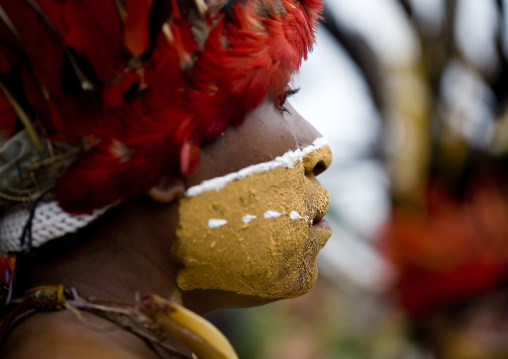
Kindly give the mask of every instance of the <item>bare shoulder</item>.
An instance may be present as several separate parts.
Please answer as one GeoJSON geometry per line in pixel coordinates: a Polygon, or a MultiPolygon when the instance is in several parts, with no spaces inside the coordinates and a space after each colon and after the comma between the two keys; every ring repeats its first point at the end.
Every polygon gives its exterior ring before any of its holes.
{"type": "Polygon", "coordinates": [[[87,359],[91,358],[102,359],[154,359],[158,357],[143,341],[132,334],[100,318],[85,314],[86,324],[79,320],[74,314],[67,311],[48,313],[38,313],[21,324],[11,333],[0,352],[0,357],[4,359],[87,359]]]}

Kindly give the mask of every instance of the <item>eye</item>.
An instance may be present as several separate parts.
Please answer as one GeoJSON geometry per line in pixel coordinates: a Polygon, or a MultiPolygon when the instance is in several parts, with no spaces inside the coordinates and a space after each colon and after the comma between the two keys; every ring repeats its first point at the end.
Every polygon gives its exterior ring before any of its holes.
{"type": "Polygon", "coordinates": [[[286,112],[290,114],[290,113],[285,106],[284,106],[288,98],[289,98],[297,94],[300,90],[300,88],[293,89],[288,86],[286,86],[284,90],[284,94],[277,100],[276,98],[275,104],[276,108],[280,111],[281,114],[284,114],[286,112]]]}

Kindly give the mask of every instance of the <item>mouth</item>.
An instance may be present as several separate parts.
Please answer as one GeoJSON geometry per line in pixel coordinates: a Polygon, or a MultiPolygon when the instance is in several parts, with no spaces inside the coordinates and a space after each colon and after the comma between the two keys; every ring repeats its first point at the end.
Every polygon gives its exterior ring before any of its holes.
{"type": "Polygon", "coordinates": [[[320,219],[314,219],[313,222],[312,227],[318,229],[325,229],[331,231],[331,228],[328,222],[322,218],[318,218],[320,219]]]}
{"type": "Polygon", "coordinates": [[[312,232],[311,236],[315,242],[318,246],[319,250],[326,244],[332,233],[331,227],[327,221],[323,219],[329,208],[329,199],[328,197],[320,207],[319,205],[317,212],[313,218],[312,223],[312,232]]]}
{"type": "Polygon", "coordinates": [[[331,237],[332,233],[331,227],[327,221],[323,219],[324,213],[323,216],[316,216],[313,220],[311,233],[311,237],[314,242],[317,246],[318,251],[322,249],[325,245],[330,237],[331,237]]]}

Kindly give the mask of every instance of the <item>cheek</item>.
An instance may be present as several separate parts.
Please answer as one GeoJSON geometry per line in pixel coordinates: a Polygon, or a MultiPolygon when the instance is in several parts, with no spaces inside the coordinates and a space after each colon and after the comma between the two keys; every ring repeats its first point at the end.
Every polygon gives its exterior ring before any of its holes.
{"type": "Polygon", "coordinates": [[[305,177],[303,162],[297,161],[292,168],[279,167],[268,171],[256,173],[229,183],[221,189],[208,191],[182,200],[179,208],[180,224],[177,234],[178,239],[173,248],[173,253],[182,265],[177,278],[178,286],[185,291],[196,289],[214,289],[270,298],[281,298],[299,295],[309,290],[317,279],[316,256],[328,238],[313,235],[312,219],[315,215],[316,197],[326,196],[325,190],[317,190],[316,182],[305,177]]]}

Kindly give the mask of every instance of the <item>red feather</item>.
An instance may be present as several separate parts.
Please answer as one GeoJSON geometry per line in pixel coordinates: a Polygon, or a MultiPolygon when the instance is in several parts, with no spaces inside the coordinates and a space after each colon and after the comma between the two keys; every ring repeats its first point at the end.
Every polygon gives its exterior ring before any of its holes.
{"type": "Polygon", "coordinates": [[[68,31],[62,35],[64,39],[64,45],[70,47],[78,54],[84,56],[88,60],[100,82],[102,86],[110,81],[122,70],[124,64],[122,60],[126,55],[122,55],[122,45],[123,41],[120,15],[116,6],[113,1],[86,2],[74,0],[65,2],[67,5],[63,7],[63,14],[67,23],[68,31]]]}
{"type": "Polygon", "coordinates": [[[130,53],[135,56],[140,56],[148,49],[150,40],[149,27],[149,20],[152,3],[152,0],[145,1],[133,0],[129,0],[125,2],[125,9],[127,14],[125,22],[125,27],[124,40],[125,46],[130,53]]]}

